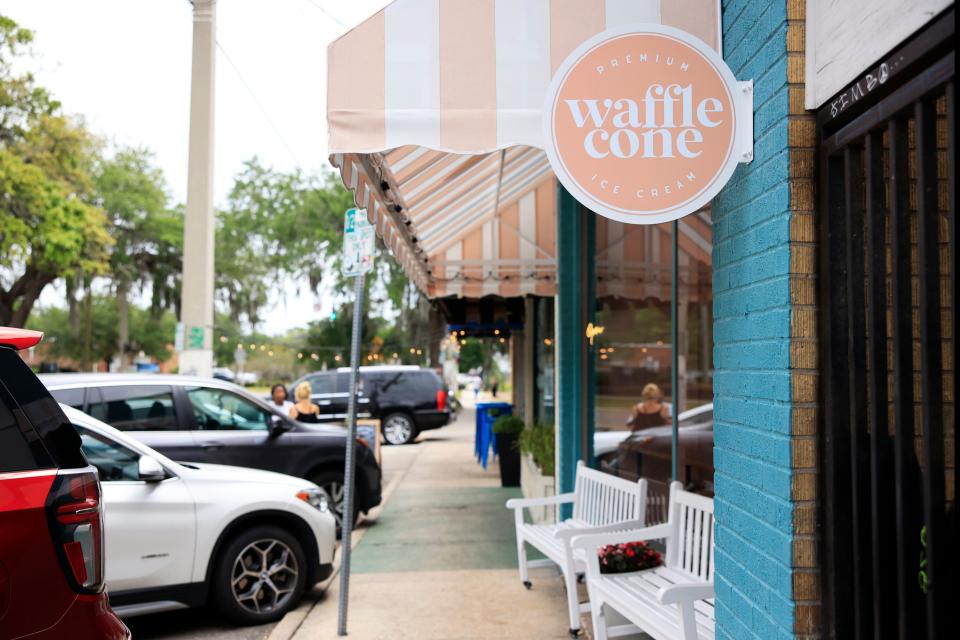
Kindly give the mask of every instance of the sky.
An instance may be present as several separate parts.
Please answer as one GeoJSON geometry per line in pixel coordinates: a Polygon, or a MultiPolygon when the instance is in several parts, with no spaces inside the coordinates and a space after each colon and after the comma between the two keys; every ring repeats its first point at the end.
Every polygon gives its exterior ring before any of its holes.
{"type": "MultiPolygon", "coordinates": [[[[192,26],[192,6],[187,0],[0,0],[0,12],[35,32],[32,57],[25,65],[35,73],[38,83],[51,91],[68,113],[83,115],[90,130],[119,145],[150,148],[167,178],[174,201],[183,202],[186,193],[192,26]]],[[[329,167],[326,148],[326,45],[388,4],[388,0],[219,0],[217,7],[217,51],[215,75],[215,205],[224,202],[234,176],[246,160],[255,156],[278,170],[300,169],[316,172],[329,167]]],[[[280,294],[260,328],[274,334],[305,323],[305,312],[314,313],[313,295],[295,295],[292,282],[287,295],[280,294]]],[[[54,305],[63,294],[51,288],[40,302],[54,305]]],[[[329,315],[328,302],[315,313],[329,315]]]]}

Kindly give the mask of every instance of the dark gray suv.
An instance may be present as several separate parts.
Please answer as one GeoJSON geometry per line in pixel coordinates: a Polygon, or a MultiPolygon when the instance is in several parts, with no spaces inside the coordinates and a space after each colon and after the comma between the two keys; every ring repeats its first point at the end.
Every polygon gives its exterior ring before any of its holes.
{"type": "MultiPolygon", "coordinates": [[[[176,461],[212,463],[257,468],[305,478],[324,488],[335,503],[338,528],[342,519],[343,481],[346,435],[342,425],[305,425],[280,414],[267,403],[235,385],[224,381],[176,375],[144,374],[46,374],[39,377],[58,401],[76,408],[130,435],[176,461]]],[[[381,471],[373,454],[365,444],[359,441],[355,443],[357,455],[357,496],[354,517],[378,505],[381,500],[381,471]]]]}
{"type": "MultiPolygon", "coordinates": [[[[413,441],[420,432],[441,427],[449,423],[452,416],[445,387],[441,378],[435,371],[414,366],[372,366],[360,368],[360,388],[358,398],[358,417],[380,419],[383,438],[389,444],[401,445],[413,441]]],[[[312,399],[320,408],[320,419],[326,421],[341,421],[346,419],[349,396],[349,368],[316,372],[303,376],[290,386],[291,393],[303,381],[309,382],[312,389],[312,399]]]]}

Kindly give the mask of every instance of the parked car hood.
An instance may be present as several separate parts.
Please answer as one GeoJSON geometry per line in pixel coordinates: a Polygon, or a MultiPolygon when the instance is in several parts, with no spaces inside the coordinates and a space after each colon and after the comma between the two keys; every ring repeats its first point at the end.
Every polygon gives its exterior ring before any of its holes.
{"type": "MultiPolygon", "coordinates": [[[[672,425],[667,425],[648,428],[633,432],[625,430],[603,431],[597,431],[594,435],[594,455],[599,456],[616,451],[620,443],[628,439],[650,439],[655,437],[672,436],[672,425]]],[[[713,429],[713,422],[679,426],[679,434],[701,430],[713,429]]]]}
{"type": "Polygon", "coordinates": [[[304,423],[295,421],[295,426],[294,433],[311,433],[327,435],[334,435],[345,436],[346,432],[346,425],[341,423],[304,423]]]}
{"type": "Polygon", "coordinates": [[[178,462],[179,467],[178,471],[190,479],[235,483],[276,484],[282,484],[304,488],[312,485],[309,481],[283,474],[251,468],[204,463],[186,462],[178,462]]]}

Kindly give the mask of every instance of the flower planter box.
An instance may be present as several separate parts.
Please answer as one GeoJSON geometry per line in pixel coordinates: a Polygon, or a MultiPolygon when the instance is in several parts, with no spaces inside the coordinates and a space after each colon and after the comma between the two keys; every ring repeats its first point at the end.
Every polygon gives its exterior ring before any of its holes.
{"type": "MultiPolygon", "coordinates": [[[[521,457],[521,488],[524,498],[538,498],[556,495],[556,485],[554,476],[546,476],[542,474],[539,468],[534,462],[532,456],[524,453],[521,457]]],[[[546,506],[544,507],[531,507],[529,511],[532,522],[536,524],[555,522],[556,516],[556,506],[546,506]]]]}

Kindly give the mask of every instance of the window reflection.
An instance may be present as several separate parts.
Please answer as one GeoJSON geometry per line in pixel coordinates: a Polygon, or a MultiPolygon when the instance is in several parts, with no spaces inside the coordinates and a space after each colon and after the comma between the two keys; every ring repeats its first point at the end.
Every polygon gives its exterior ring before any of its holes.
{"type": "Polygon", "coordinates": [[[595,340],[596,387],[595,418],[597,431],[623,430],[669,423],[673,406],[678,405],[681,412],[712,401],[712,298],[711,231],[709,211],[703,211],[680,220],[678,305],[679,357],[680,386],[675,394],[671,384],[671,295],[672,223],[649,226],[628,225],[597,216],[596,305],[596,324],[604,326],[604,332],[595,340]],[[654,398],[648,385],[655,385],[662,393],[663,413],[654,398]]]}

